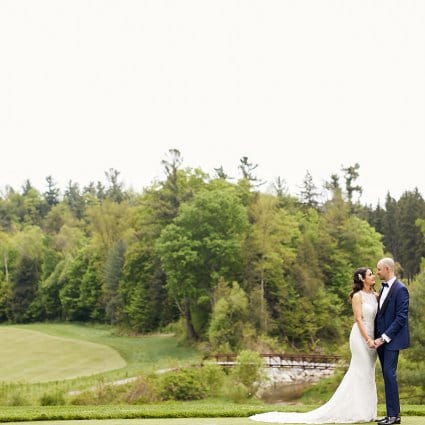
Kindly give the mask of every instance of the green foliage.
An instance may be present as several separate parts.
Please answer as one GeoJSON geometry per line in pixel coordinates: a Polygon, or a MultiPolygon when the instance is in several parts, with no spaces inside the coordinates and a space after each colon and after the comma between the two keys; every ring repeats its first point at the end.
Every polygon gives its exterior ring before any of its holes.
{"type": "Polygon", "coordinates": [[[156,245],[167,277],[167,288],[171,297],[177,301],[181,311],[186,320],[188,335],[191,339],[195,339],[204,326],[198,330],[194,329],[191,317],[191,309],[196,308],[196,302],[202,295],[212,296],[215,284],[220,277],[229,278],[235,277],[241,269],[242,261],[242,241],[248,226],[248,220],[246,211],[233,190],[217,191],[219,190],[203,191],[196,195],[192,201],[181,206],[180,212],[176,220],[164,229],[156,245]]]}
{"type": "Polygon", "coordinates": [[[17,323],[21,323],[30,319],[29,311],[29,307],[35,298],[37,289],[37,284],[40,274],[40,261],[36,258],[31,258],[26,256],[22,256],[19,261],[16,268],[13,281],[11,287],[10,302],[9,306],[10,310],[10,319],[17,323]]]}
{"type": "Polygon", "coordinates": [[[209,326],[208,333],[209,340],[212,345],[213,349],[219,350],[223,347],[228,347],[233,351],[240,349],[243,341],[244,334],[244,330],[247,326],[247,322],[249,317],[248,302],[248,298],[243,289],[239,286],[237,282],[233,282],[232,287],[225,289],[226,283],[222,282],[221,296],[214,305],[209,326]]]}
{"type": "Polygon", "coordinates": [[[223,387],[227,381],[227,376],[222,367],[214,364],[207,364],[202,367],[201,371],[200,378],[206,386],[208,394],[208,396],[213,397],[220,395],[223,391],[223,387]]]}
{"type": "Polygon", "coordinates": [[[40,399],[40,405],[43,406],[56,406],[65,405],[65,399],[63,394],[58,392],[54,393],[49,393],[43,394],[41,398],[40,399]]]}
{"type": "Polygon", "coordinates": [[[253,397],[263,376],[264,372],[264,361],[258,353],[250,350],[242,350],[236,359],[236,364],[230,373],[235,383],[239,385],[238,393],[243,390],[241,384],[246,388],[248,397],[253,397]]]}
{"type": "Polygon", "coordinates": [[[269,340],[294,350],[324,349],[346,338],[346,330],[352,314],[347,295],[351,289],[352,271],[360,266],[373,267],[386,250],[400,265],[399,276],[411,283],[418,274],[420,261],[425,254],[423,229],[425,218],[425,201],[417,189],[405,192],[398,201],[388,194],[384,207],[361,206],[355,199],[362,189],[356,184],[360,167],[359,163],[342,169],[345,187],[335,173],[325,185],[331,197],[322,203],[311,174],[307,172],[300,199],[288,194],[283,179],[278,177],[274,194],[257,191],[261,184],[255,175],[256,164],[243,156],[239,164],[242,177],[237,183],[231,183],[222,168],[216,168],[218,178],[212,179],[200,169],[182,168],[183,158],[178,150],[172,148],[162,162],[165,177],[138,194],[124,189],[118,170],[110,169],[105,173],[106,182],[92,182],[82,188],[70,180],[62,198],[52,176],[46,177],[47,191],[39,193],[28,180],[19,191],[7,187],[0,197],[0,321],[22,322],[56,320],[113,323],[129,332],[144,333],[155,332],[182,318],[186,329],[178,336],[212,344],[214,349],[264,348],[263,341],[269,340]],[[219,296],[216,288],[221,280],[238,283],[236,302],[229,295],[219,296]]]}
{"type": "Polygon", "coordinates": [[[242,383],[238,382],[233,385],[227,388],[226,395],[230,400],[236,403],[242,403],[247,401],[252,395],[248,387],[242,383]]]}
{"type": "Polygon", "coordinates": [[[408,387],[405,391],[408,395],[410,401],[421,403],[425,403],[425,318],[424,314],[425,308],[425,268],[416,278],[409,287],[410,298],[409,315],[409,322],[411,337],[411,347],[403,352],[402,365],[399,369],[400,381],[408,387]],[[404,354],[408,360],[404,362],[404,354]]]}
{"type": "Polygon", "coordinates": [[[201,378],[202,375],[199,369],[188,368],[173,372],[164,373],[159,379],[159,384],[158,382],[160,396],[165,400],[196,400],[204,398],[207,393],[207,387],[205,382],[201,378]]]}
{"type": "Polygon", "coordinates": [[[151,403],[160,400],[160,397],[158,393],[158,390],[155,384],[155,380],[151,377],[145,376],[139,376],[135,383],[131,385],[124,395],[123,400],[126,403],[132,404],[136,404],[151,403]]]}

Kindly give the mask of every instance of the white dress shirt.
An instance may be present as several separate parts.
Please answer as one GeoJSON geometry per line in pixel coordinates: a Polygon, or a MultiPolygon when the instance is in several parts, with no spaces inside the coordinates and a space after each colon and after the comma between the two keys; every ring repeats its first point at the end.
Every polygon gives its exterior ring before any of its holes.
{"type": "MultiPolygon", "coordinates": [[[[392,284],[396,281],[396,277],[394,275],[394,277],[387,281],[388,287],[384,287],[382,291],[379,303],[379,307],[382,308],[382,306],[391,288],[392,284]]],[[[383,335],[382,333],[382,337],[388,344],[391,340],[391,338],[389,338],[385,333],[383,335]]]]}
{"type": "Polygon", "coordinates": [[[393,283],[395,282],[396,278],[395,276],[385,283],[389,284],[388,285],[388,287],[384,287],[380,298],[380,303],[379,307],[382,308],[382,306],[390,290],[393,283]]]}

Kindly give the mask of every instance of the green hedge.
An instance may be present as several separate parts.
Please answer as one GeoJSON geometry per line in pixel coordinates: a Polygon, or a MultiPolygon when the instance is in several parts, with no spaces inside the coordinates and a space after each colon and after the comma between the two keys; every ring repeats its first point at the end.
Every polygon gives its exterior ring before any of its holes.
{"type": "MultiPolygon", "coordinates": [[[[174,402],[131,406],[127,405],[93,406],[36,406],[2,407],[0,411],[0,422],[34,421],[41,420],[67,420],[90,419],[126,419],[149,418],[218,417],[243,417],[272,410],[291,411],[307,411],[318,406],[267,406],[253,402],[249,404],[237,404],[212,400],[208,400],[200,402],[174,402]]],[[[425,405],[402,405],[402,416],[425,416],[425,405]]],[[[384,406],[380,405],[378,410],[380,414],[384,414],[384,406]]]]}

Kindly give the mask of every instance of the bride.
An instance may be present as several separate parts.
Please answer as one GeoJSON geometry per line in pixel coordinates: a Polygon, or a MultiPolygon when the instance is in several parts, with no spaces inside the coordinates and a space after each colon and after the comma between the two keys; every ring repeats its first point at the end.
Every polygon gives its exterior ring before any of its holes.
{"type": "Polygon", "coordinates": [[[310,424],[370,422],[376,420],[377,410],[377,397],[375,379],[375,366],[377,354],[374,343],[374,321],[377,311],[377,297],[374,291],[375,277],[370,269],[362,267],[356,270],[353,277],[353,288],[350,294],[355,322],[352,328],[349,339],[351,355],[350,365],[338,388],[329,401],[320,407],[307,413],[295,413],[271,412],[255,415],[250,417],[253,421],[276,423],[301,423],[310,424]]]}

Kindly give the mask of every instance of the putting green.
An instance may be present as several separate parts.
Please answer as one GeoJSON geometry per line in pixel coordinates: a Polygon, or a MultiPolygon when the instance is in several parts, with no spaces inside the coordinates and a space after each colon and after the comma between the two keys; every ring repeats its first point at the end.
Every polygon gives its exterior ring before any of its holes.
{"type": "Polygon", "coordinates": [[[126,363],[119,353],[107,346],[86,341],[52,336],[41,332],[11,327],[0,327],[0,362],[1,366],[0,381],[7,382],[25,382],[29,383],[44,382],[68,379],[95,374],[124,367],[126,363]]]}

